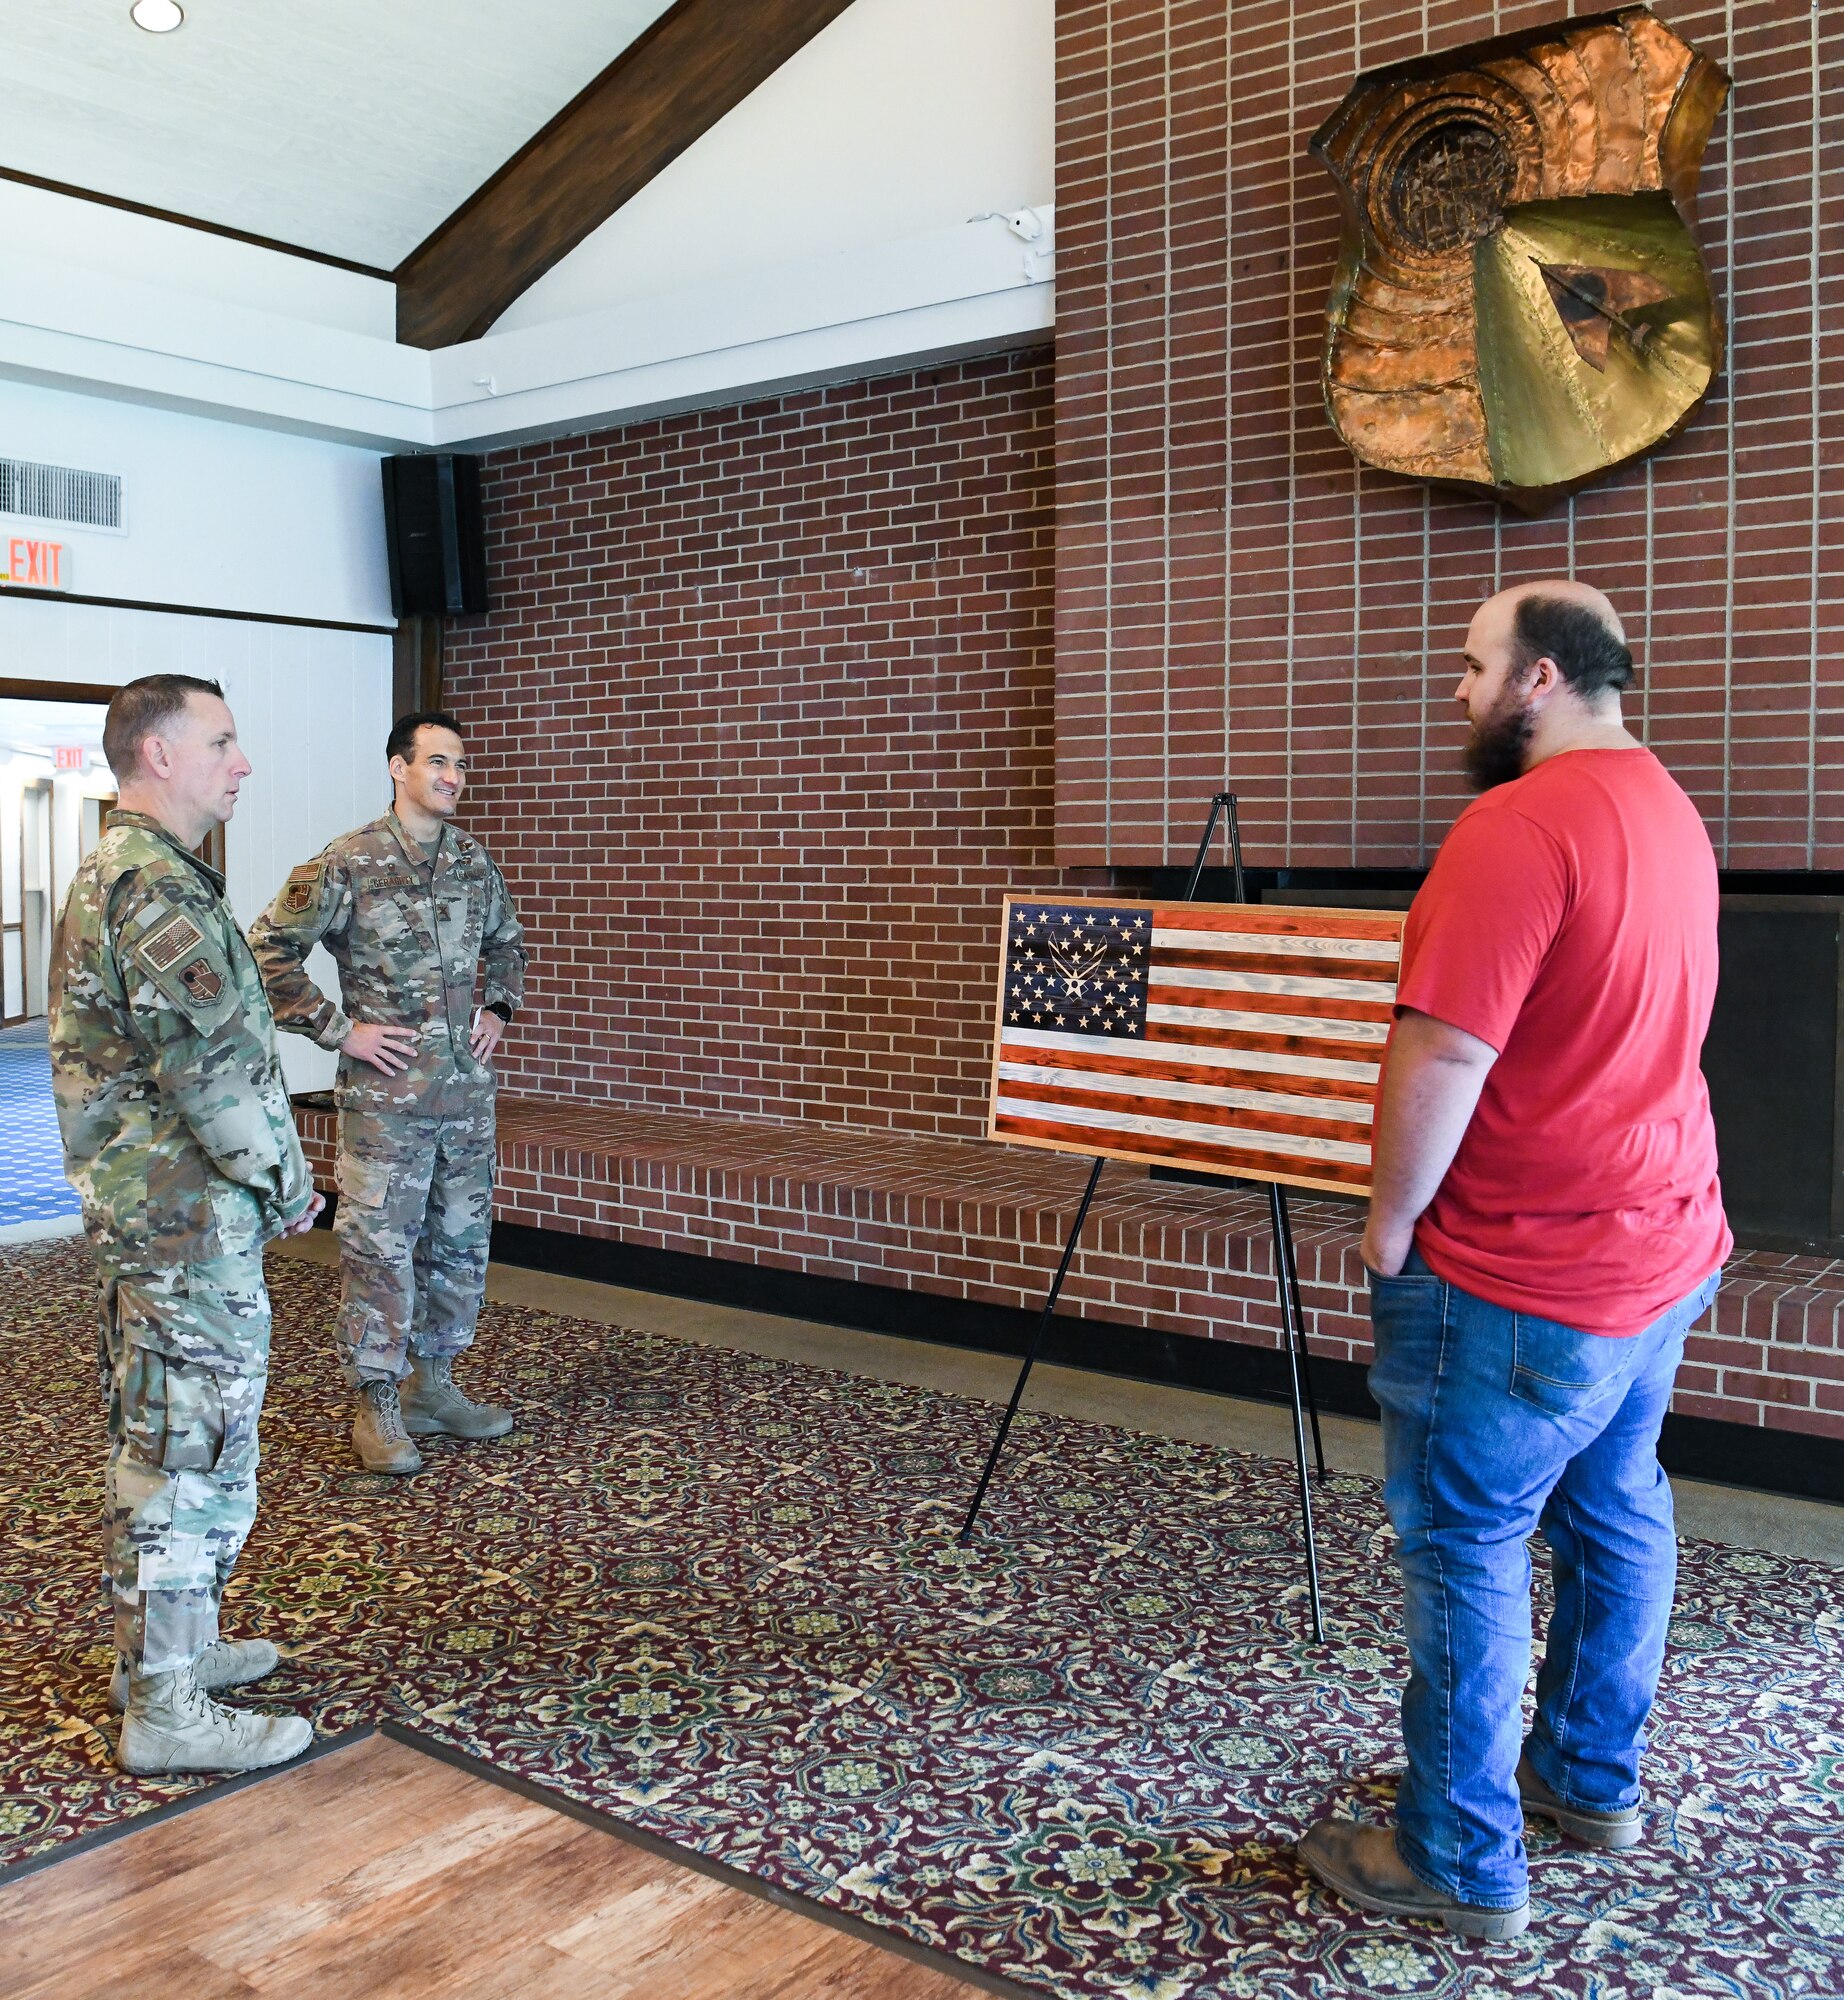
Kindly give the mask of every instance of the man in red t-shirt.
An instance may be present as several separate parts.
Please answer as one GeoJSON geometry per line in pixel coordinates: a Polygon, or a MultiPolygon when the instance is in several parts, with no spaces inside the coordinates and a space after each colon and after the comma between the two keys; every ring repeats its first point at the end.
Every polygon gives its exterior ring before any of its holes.
{"type": "Polygon", "coordinates": [[[1717,867],[1695,807],[1622,722],[1620,696],[1634,669],[1612,604],[1584,583],[1528,583],[1490,599],[1471,621],[1458,697],[1472,726],[1466,763],[1481,793],[1456,822],[1409,914],[1375,1136],[1374,1191],[1362,1255],[1371,1275],[1376,1360],[1369,1380],[1383,1414],[1387,1504],[1399,1541],[1412,1669],[1402,1709],[1407,1758],[1394,1831],[1325,1819],[1300,1844],[1316,1877],[1361,1907],[1434,1918],[1466,1936],[1510,1938],[1529,1923],[1523,1815],[1534,1812],[1590,1846],[1616,1851],[1641,1838],[1638,1771],[1675,1584],[1675,1530],[1656,1445],[1687,1330],[1707,1309],[1731,1243],[1721,1205],[1713,1130],[1699,1059],[1716,983],[1717,867]],[[1529,1737],[1519,1722],[1530,1649],[1528,1536],[1539,1527],[1551,1551],[1556,1597],[1529,1737]]]}

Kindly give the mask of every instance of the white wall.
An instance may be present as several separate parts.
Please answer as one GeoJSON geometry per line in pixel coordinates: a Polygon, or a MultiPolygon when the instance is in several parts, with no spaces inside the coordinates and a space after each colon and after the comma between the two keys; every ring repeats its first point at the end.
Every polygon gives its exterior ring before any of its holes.
{"type": "Polygon", "coordinates": [[[127,534],[102,533],[0,517],[0,528],[60,541],[72,552],[68,587],[85,595],[357,623],[391,624],[378,452],[23,384],[0,381],[0,455],[123,474],[127,482],[127,534]]]}
{"type": "Polygon", "coordinates": [[[1054,210],[1046,206],[1008,220],[995,217],[536,326],[493,334],[431,355],[436,436],[443,445],[480,450],[865,377],[1044,342],[1054,326],[1054,210]]]}
{"type": "Polygon", "coordinates": [[[52,855],[53,867],[52,900],[60,908],[81,857],[81,801],[85,794],[85,773],[55,773],[52,785],[52,855]]]}
{"type": "MultiPolygon", "coordinates": [[[[188,672],[220,680],[238,722],[240,739],[255,768],[226,832],[227,892],[240,921],[247,924],[266,906],[291,869],[338,834],[375,817],[390,802],[382,752],[391,717],[391,642],[387,636],[11,598],[0,593],[0,676],[115,685],[154,671],[188,672]]],[[[329,1088],[337,1064],[300,1035],[282,1037],[284,1068],[292,1090],[329,1088]]],[[[322,951],[314,953],[309,970],[328,992],[337,992],[335,969],[322,951]]]]}
{"type": "Polygon", "coordinates": [[[1054,200],[1054,0],[854,0],[852,5],[512,305],[493,330],[521,328],[964,223],[975,214],[1049,204],[1054,200]]]}

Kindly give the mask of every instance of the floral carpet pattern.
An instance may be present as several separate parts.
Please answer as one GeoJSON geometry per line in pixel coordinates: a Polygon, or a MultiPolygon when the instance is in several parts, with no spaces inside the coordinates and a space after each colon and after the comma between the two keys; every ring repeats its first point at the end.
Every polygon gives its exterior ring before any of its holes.
{"type": "MultiPolygon", "coordinates": [[[[1291,1844],[1324,1806],[1386,1818],[1400,1751],[1393,1716],[1404,1669],[1387,1529],[1373,1483],[1334,1478],[1320,1496],[1330,1646],[1308,1644],[1290,1467],[1245,1455],[1045,1416],[1023,1419],[970,1552],[953,1535],[995,1418],[981,1403],[514,1308],[489,1307],[465,1380],[519,1411],[513,1436],[485,1447],[435,1446],[413,1482],[366,1476],[351,1462],[330,1350],[331,1273],[275,1262],[276,1360],[264,1419],[263,1512],[227,1604],[226,1630],[269,1633],[290,1656],[260,1694],[337,1732],[387,1717],[632,1823],[1050,1993],[1101,2000],[1358,1995],[1637,2000],[1844,1995],[1844,1570],[1690,1544],[1654,1739],[1646,1844],[1628,1856],[1603,1857],[1532,1832],[1533,1929],[1509,1945],[1469,1945],[1429,1926],[1352,1917],[1302,1877],[1291,1844]]],[[[93,1517],[102,1449],[83,1247],[73,1243],[0,1257],[0,1503],[11,1526],[0,1568],[0,1862],[16,1860],[179,1795],[200,1781],[134,1781],[112,1770],[93,1517]]]]}

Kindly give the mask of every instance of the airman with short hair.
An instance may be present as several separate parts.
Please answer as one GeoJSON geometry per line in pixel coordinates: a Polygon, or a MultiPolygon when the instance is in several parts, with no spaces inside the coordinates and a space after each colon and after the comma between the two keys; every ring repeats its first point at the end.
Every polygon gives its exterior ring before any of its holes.
{"type": "Polygon", "coordinates": [[[505,879],[478,841],[450,824],[466,780],[465,745],[452,717],[427,711],[399,719],[385,746],[395,792],[393,809],[294,870],[249,939],[280,1026],[340,1051],[337,1235],[341,1244],[342,1300],[335,1335],[342,1367],[357,1396],[354,1448],[368,1471],[414,1474],[423,1465],[413,1437],[492,1438],[511,1429],[510,1411],[470,1401],[452,1379],[453,1360],[472,1343],[488,1259],[495,1157],[495,1079],[490,1059],[522,994],[526,952],[505,879]],[[323,995],[304,965],[315,944],[324,944],[340,969],[341,1001],[323,995]]]}
{"type": "Polygon", "coordinates": [[[252,770],[216,682],[160,674],[125,685],[111,701],[104,740],[121,801],[98,845],[79,866],[59,918],[51,983],[50,1036],[56,1100],[68,1176],[79,1193],[100,1279],[99,1361],[110,1439],[104,1498],[105,1561],[118,1663],[112,1693],[124,1713],[116,1760],[132,1773],[251,1770],[283,1761],[308,1747],[308,1720],[234,1708],[211,1699],[215,1690],[263,1678],[279,1661],[270,1642],[221,1638],[218,1601],[256,1516],[257,1427],[267,1379],[270,1315],[261,1257],[265,1241],[309,1228],[319,1209],[279,1069],[273,1021],[256,966],[224,895],[224,880],[192,851],[234,812],[239,785],[252,770]]]}

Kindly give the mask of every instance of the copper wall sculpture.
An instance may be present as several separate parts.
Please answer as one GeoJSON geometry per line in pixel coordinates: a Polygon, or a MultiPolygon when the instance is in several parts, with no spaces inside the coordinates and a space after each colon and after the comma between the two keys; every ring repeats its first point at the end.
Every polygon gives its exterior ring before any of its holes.
{"type": "Polygon", "coordinates": [[[1328,315],[1323,384],[1333,426],[1362,461],[1395,473],[1489,492],[1531,512],[1673,435],[1694,413],[1721,363],[1722,329],[1707,273],[1689,227],[1701,156],[1730,85],[1725,73],[1640,6],[1532,30],[1364,74],[1310,144],[1338,185],[1346,225],[1328,315]]]}

